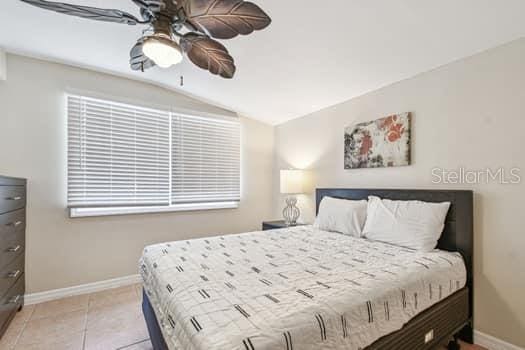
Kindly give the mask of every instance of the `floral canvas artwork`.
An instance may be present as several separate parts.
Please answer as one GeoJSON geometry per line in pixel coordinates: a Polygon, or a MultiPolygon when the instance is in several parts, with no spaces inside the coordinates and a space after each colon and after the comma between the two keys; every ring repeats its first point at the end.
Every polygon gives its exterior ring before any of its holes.
{"type": "Polygon", "coordinates": [[[410,113],[405,113],[390,116],[370,122],[360,123],[345,129],[345,169],[370,168],[405,166],[410,165],[410,131],[411,118],[410,113]]]}

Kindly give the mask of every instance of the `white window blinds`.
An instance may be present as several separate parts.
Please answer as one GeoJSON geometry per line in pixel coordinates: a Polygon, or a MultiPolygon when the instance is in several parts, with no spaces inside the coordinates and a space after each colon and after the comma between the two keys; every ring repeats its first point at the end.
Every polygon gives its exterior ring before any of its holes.
{"type": "Polygon", "coordinates": [[[112,102],[78,96],[68,96],[68,207],[148,206],[169,205],[170,189],[170,116],[169,112],[143,108],[112,102]]]}
{"type": "Polygon", "coordinates": [[[227,119],[177,115],[172,115],[172,204],[212,202],[240,201],[240,125],[237,119],[227,119]]]}
{"type": "Polygon", "coordinates": [[[115,207],[142,207],[178,208],[187,204],[193,208],[209,203],[214,206],[240,201],[240,124],[237,118],[205,117],[174,114],[167,111],[150,109],[86,97],[70,95],[68,99],[68,207],[80,210],[115,207]]]}

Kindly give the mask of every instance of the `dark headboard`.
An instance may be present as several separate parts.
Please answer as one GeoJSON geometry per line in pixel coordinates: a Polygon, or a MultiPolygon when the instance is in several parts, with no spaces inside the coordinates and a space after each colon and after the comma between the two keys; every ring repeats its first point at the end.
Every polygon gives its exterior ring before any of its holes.
{"type": "Polygon", "coordinates": [[[323,197],[328,196],[336,198],[359,200],[366,199],[371,195],[386,199],[397,200],[419,200],[429,202],[450,202],[451,206],[446,219],[444,231],[438,243],[438,248],[443,250],[460,252],[465,260],[467,272],[467,284],[471,294],[470,298],[471,302],[471,314],[473,306],[472,300],[473,286],[473,191],[451,190],[423,190],[401,189],[316,189],[316,213],[318,212],[320,203],[323,197]]]}

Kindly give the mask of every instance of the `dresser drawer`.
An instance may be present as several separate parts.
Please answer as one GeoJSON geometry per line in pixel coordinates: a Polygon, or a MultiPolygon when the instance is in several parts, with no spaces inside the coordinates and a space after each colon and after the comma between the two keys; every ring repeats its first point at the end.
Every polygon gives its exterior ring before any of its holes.
{"type": "Polygon", "coordinates": [[[0,271],[2,271],[4,267],[14,261],[14,259],[20,255],[23,255],[25,244],[25,209],[21,209],[15,211],[0,215],[0,271]]]}
{"type": "Polygon", "coordinates": [[[20,277],[24,274],[25,260],[25,254],[21,254],[0,271],[0,298],[4,296],[7,292],[20,277]]]}
{"type": "Polygon", "coordinates": [[[20,235],[24,235],[26,223],[25,222],[25,209],[20,209],[15,211],[3,214],[0,214],[0,249],[5,241],[4,236],[10,235],[14,233],[19,233],[20,235]]]}
{"type": "Polygon", "coordinates": [[[26,190],[24,186],[0,186],[0,213],[4,213],[16,210],[25,207],[26,203],[26,190]]]}
{"type": "Polygon", "coordinates": [[[21,275],[5,296],[0,299],[0,332],[5,331],[5,327],[7,322],[11,321],[15,314],[18,310],[23,304],[24,300],[25,288],[24,279],[25,281],[25,275],[21,275]]]}

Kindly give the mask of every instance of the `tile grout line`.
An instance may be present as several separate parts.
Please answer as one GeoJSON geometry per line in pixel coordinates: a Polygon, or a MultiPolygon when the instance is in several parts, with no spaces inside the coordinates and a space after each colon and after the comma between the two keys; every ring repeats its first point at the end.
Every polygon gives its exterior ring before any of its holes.
{"type": "Polygon", "coordinates": [[[21,328],[21,329],[15,339],[12,346],[11,345],[11,349],[15,349],[17,345],[20,338],[21,338],[22,334],[24,331],[26,326],[26,322],[24,322],[21,328]]]}
{"type": "Polygon", "coordinates": [[[86,341],[87,333],[85,330],[83,333],[82,346],[82,350],[85,350],[86,341]]]}
{"type": "Polygon", "coordinates": [[[90,308],[91,303],[92,299],[94,293],[89,293],[87,296],[87,302],[85,328],[84,333],[82,350],[85,350],[86,348],[86,344],[88,327],[88,323],[90,308]]]}
{"type": "MultiPolygon", "coordinates": [[[[26,320],[24,320],[23,324],[20,331],[15,340],[11,349],[15,349],[16,348],[21,337],[26,328],[27,324],[31,319],[35,311],[36,307],[35,305],[32,309],[32,310],[26,320]]],[[[22,311],[17,311],[19,312],[23,311],[21,310],[22,311]]]]}
{"type": "Polygon", "coordinates": [[[91,294],[90,293],[87,297],[86,306],[85,320],[85,324],[83,333],[82,346],[82,350],[85,350],[86,339],[87,335],[88,317],[89,309],[89,303],[91,294]]]}
{"type": "Polygon", "coordinates": [[[129,344],[125,346],[117,348],[116,350],[124,350],[132,346],[147,342],[147,341],[151,340],[148,338],[131,344],[129,344]]]}

